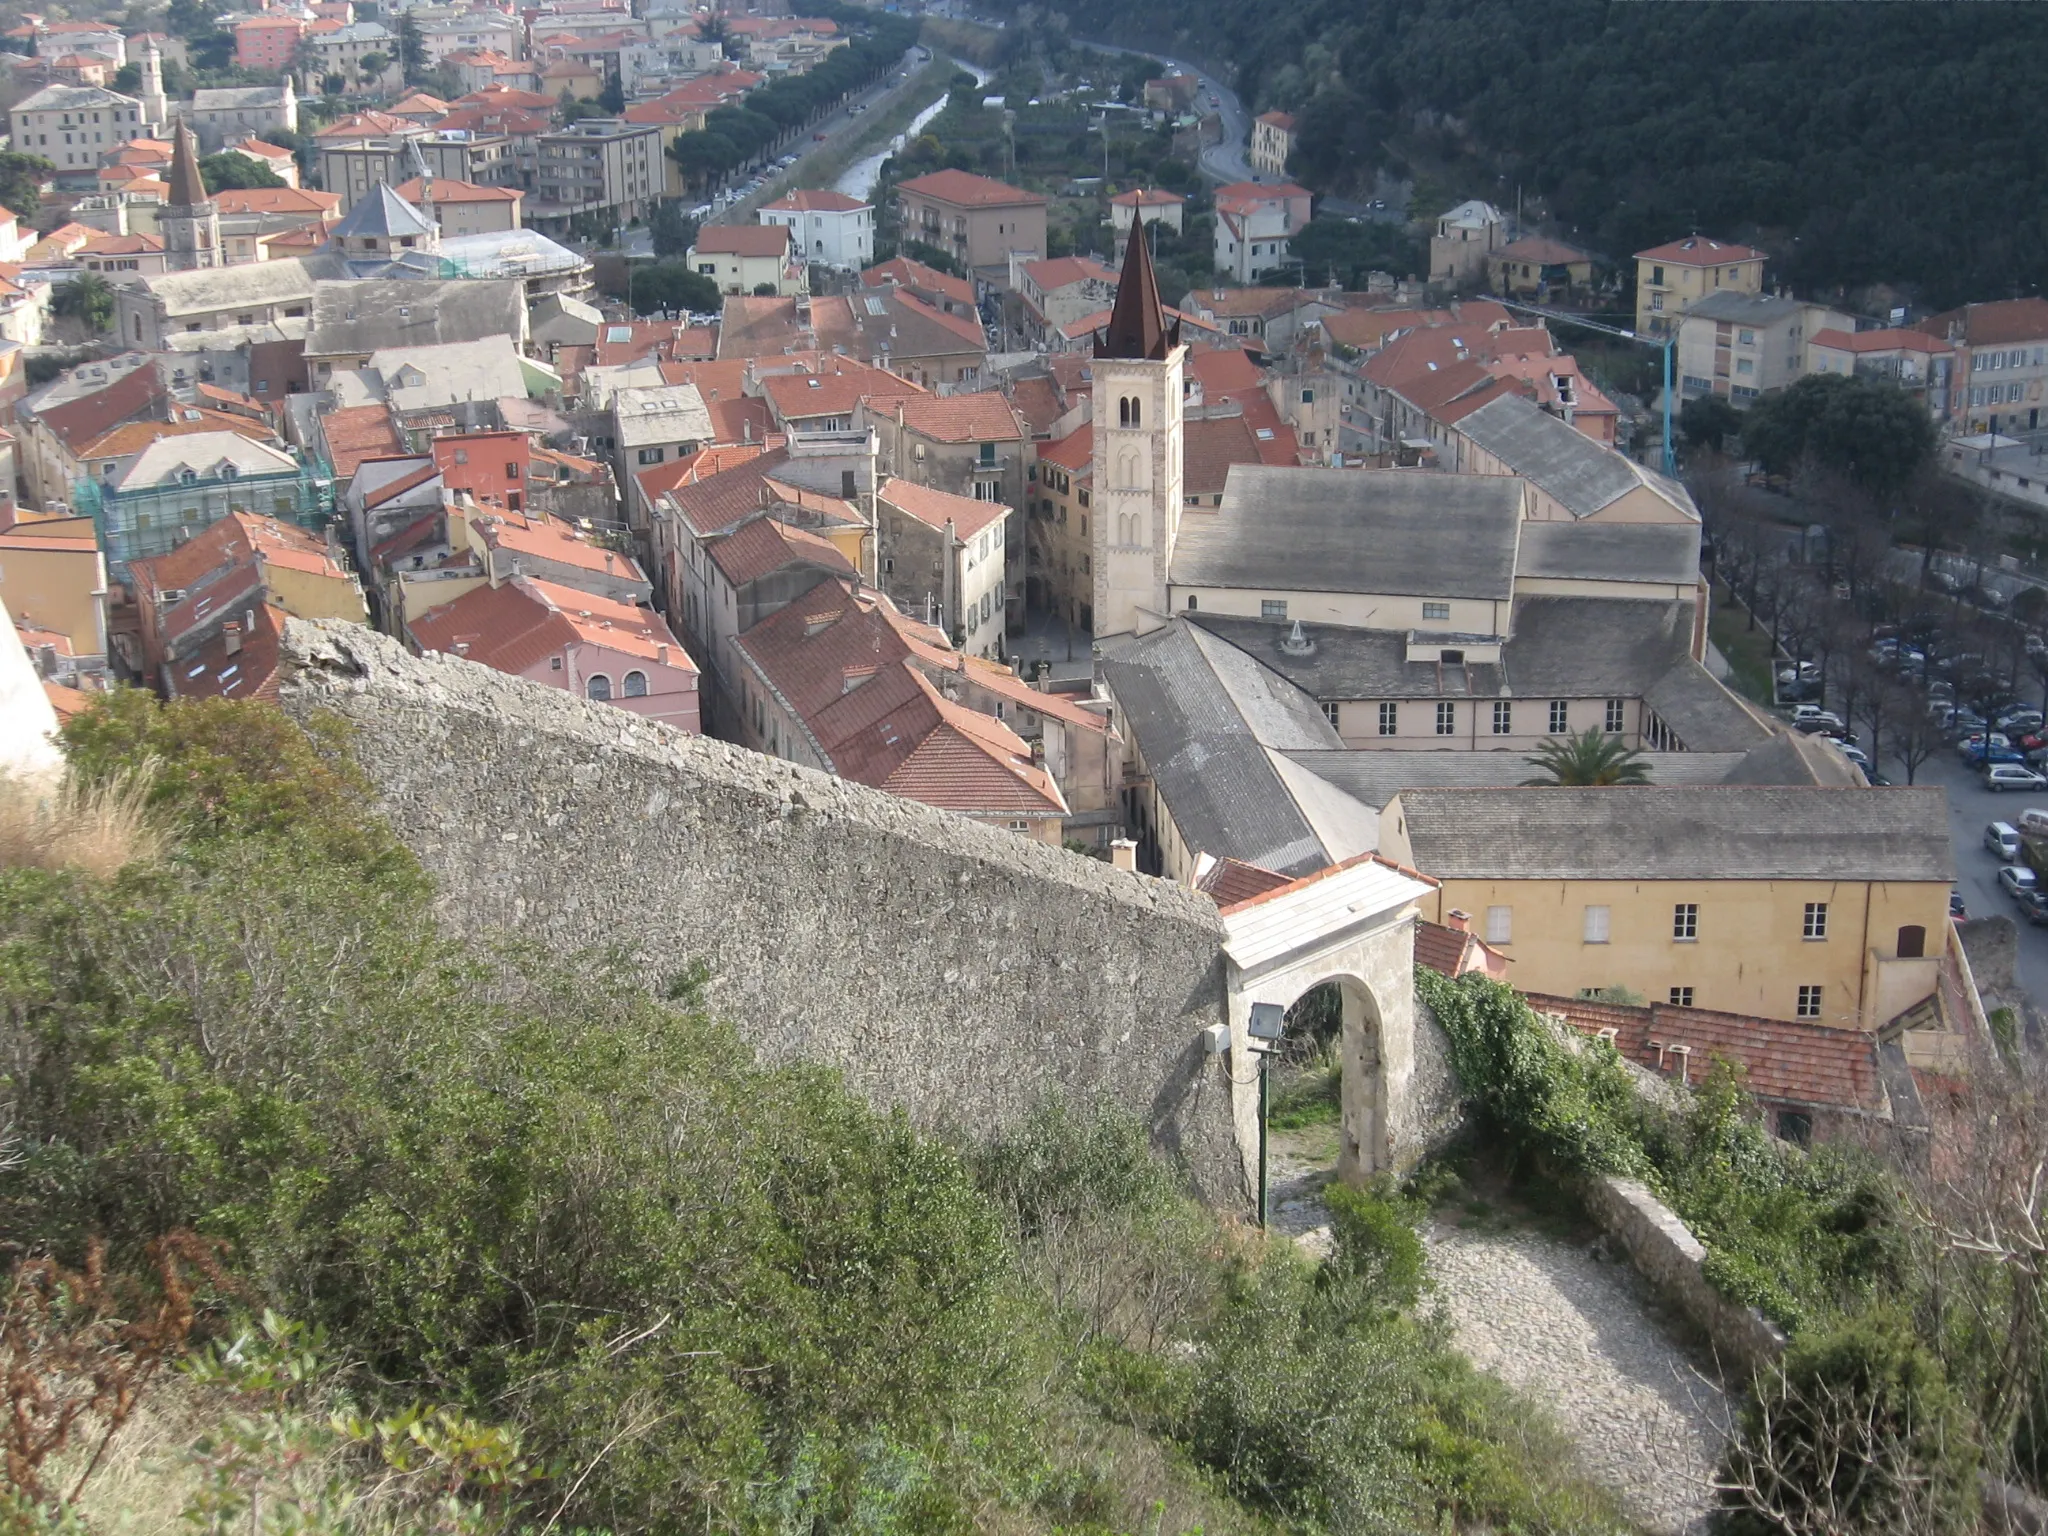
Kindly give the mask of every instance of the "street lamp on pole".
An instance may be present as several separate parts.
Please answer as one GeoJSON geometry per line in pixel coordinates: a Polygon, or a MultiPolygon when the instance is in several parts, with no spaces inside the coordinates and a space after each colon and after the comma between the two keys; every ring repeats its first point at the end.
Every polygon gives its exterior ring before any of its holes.
{"type": "Polygon", "coordinates": [[[1268,1122],[1270,1102],[1267,1063],[1285,1033],[1285,1010],[1279,1004],[1253,1003],[1250,1009],[1248,1031],[1251,1041],[1250,1049],[1257,1063],[1259,1091],[1258,1122],[1259,1127],[1258,1172],[1258,1223],[1264,1229],[1269,1221],[1269,1179],[1268,1122]]]}
{"type": "Polygon", "coordinates": [[[1497,300],[1504,308],[1590,329],[1643,345],[1658,348],[1662,354],[1662,450],[1661,467],[1666,475],[1675,475],[1676,471],[1673,437],[1673,364],[1672,353],[1675,337],[1670,335],[1660,338],[1642,336],[1633,330],[1611,326],[1566,312],[1561,312],[1510,300],[1497,300]]]}

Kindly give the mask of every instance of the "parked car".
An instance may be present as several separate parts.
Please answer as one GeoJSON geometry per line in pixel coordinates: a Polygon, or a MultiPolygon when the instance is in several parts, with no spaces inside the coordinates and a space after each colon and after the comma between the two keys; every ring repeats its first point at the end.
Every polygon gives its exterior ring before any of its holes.
{"type": "Polygon", "coordinates": [[[1836,743],[1843,756],[1860,768],[1866,770],[1866,778],[1871,767],[1871,760],[1863,750],[1852,742],[1845,741],[1836,743]]]}
{"type": "Polygon", "coordinates": [[[1949,908],[1952,919],[1959,921],[1966,919],[1968,915],[1965,900],[1959,892],[1952,889],[1949,900],[1949,908]]]}
{"type": "Polygon", "coordinates": [[[2012,822],[2000,820],[1987,824],[1983,836],[1983,845],[2004,863],[2014,863],[2020,858],[2022,845],[2021,832],[2012,822]]]}
{"type": "Polygon", "coordinates": [[[2042,712],[2036,709],[2021,707],[2005,709],[1995,718],[1998,729],[2010,733],[2016,725],[2022,728],[2038,726],[2042,723],[2044,718],[2042,712]]]}
{"type": "Polygon", "coordinates": [[[1979,752],[1989,749],[2009,748],[2012,744],[2009,738],[1998,732],[1987,733],[1980,730],[1966,735],[1955,744],[1957,752],[1966,758],[1973,752],[1979,752]]]}
{"type": "Polygon", "coordinates": [[[1999,884],[2010,895],[2017,898],[2022,892],[2038,889],[2038,880],[2034,871],[2026,866],[2015,864],[2009,864],[2000,868],[1997,877],[1999,884]]]}
{"type": "Polygon", "coordinates": [[[2014,789],[2040,789],[2048,786],[2048,777],[2026,767],[2021,763],[1996,763],[1986,768],[1985,781],[1986,789],[1995,793],[2014,789]]]}
{"type": "Polygon", "coordinates": [[[2020,893],[2015,899],[2022,917],[2032,925],[2048,925],[2048,891],[2034,889],[2020,893]]]}
{"type": "Polygon", "coordinates": [[[1980,770],[2001,764],[2025,765],[2027,756],[2015,748],[1993,746],[1988,748],[1972,749],[1964,753],[1964,760],[1971,768],[1980,770]]]}
{"type": "Polygon", "coordinates": [[[1846,726],[1839,716],[1810,705],[1803,705],[1794,713],[1794,728],[1805,734],[1825,734],[1838,735],[1846,732],[1846,726]]]}

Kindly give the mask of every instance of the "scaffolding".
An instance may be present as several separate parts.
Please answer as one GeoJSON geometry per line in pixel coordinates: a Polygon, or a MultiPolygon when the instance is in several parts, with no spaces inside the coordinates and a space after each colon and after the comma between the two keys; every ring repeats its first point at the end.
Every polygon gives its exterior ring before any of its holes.
{"type": "Polygon", "coordinates": [[[91,516],[111,580],[126,582],[129,562],[166,554],[232,512],[275,518],[313,532],[323,532],[334,517],[333,478],[330,466],[316,455],[307,455],[292,472],[194,477],[123,489],[85,478],[76,482],[73,501],[77,512],[91,516]]]}

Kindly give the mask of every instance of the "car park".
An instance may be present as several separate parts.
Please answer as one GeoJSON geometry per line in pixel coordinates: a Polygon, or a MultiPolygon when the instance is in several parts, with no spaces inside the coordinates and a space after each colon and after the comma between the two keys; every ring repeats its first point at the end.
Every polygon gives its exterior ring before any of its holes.
{"type": "Polygon", "coordinates": [[[1986,732],[1979,730],[1962,737],[1956,744],[1958,754],[1967,756],[1974,751],[1982,751],[1988,748],[2009,748],[2012,744],[2010,739],[1998,732],[1986,732]]]}
{"type": "Polygon", "coordinates": [[[1987,767],[1985,775],[1985,787],[1992,792],[2003,792],[2016,789],[2037,790],[2048,786],[2048,778],[2020,763],[1994,763],[1987,767]]]}
{"type": "Polygon", "coordinates": [[[2016,897],[2022,892],[2037,889],[2039,884],[2036,874],[2031,868],[2016,864],[2009,864],[2000,868],[1997,876],[1998,882],[2008,895],[2016,897]]]}
{"type": "Polygon", "coordinates": [[[1997,765],[2026,765],[2026,755],[2012,747],[1993,747],[1972,749],[1964,754],[1964,762],[1974,769],[1982,770],[1997,765]]]}

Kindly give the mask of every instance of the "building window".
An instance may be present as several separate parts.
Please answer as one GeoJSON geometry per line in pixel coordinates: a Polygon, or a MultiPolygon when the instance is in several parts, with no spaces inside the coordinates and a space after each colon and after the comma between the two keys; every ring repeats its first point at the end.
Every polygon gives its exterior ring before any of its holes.
{"type": "Polygon", "coordinates": [[[1610,907],[1606,905],[1588,905],[1584,908],[1583,937],[1586,944],[1605,944],[1609,942],[1610,932],[1610,907]]]}
{"type": "Polygon", "coordinates": [[[1448,621],[1450,616],[1449,604],[1445,602],[1424,602],[1422,606],[1422,615],[1425,621],[1448,621]]]}
{"type": "Polygon", "coordinates": [[[1823,940],[1827,938],[1828,907],[1825,902],[1808,902],[1804,904],[1803,929],[1803,938],[1807,940],[1823,940]]]}
{"type": "Polygon", "coordinates": [[[1812,1133],[1812,1117],[1803,1111],[1780,1110],[1775,1113],[1775,1132],[1779,1138],[1800,1146],[1810,1145],[1812,1133]]]}
{"type": "Polygon", "coordinates": [[[1553,734],[1560,734],[1568,731],[1568,710],[1567,701],[1553,700],[1549,702],[1548,715],[1548,731],[1553,734]]]}
{"type": "Polygon", "coordinates": [[[1669,989],[1668,1000],[1671,1006],[1691,1008],[1694,1004],[1694,987],[1688,986],[1674,986],[1669,989]]]}
{"type": "Polygon", "coordinates": [[[1455,708],[1453,702],[1443,701],[1436,705],[1436,735],[1447,736],[1453,734],[1455,729],[1455,708]]]}
{"type": "Polygon", "coordinates": [[[645,697],[648,692],[647,677],[644,672],[636,669],[628,672],[623,679],[623,696],[629,698],[645,697]]]}
{"type": "Polygon", "coordinates": [[[587,697],[592,700],[601,701],[609,701],[612,697],[611,681],[607,675],[597,674],[589,678],[586,687],[587,697]]]}
{"type": "Polygon", "coordinates": [[[1823,985],[1801,985],[1798,989],[1795,1016],[1802,1019],[1819,1019],[1822,1015],[1823,985]]]}
{"type": "Polygon", "coordinates": [[[1921,925],[1904,925],[1898,931],[1896,949],[1897,959],[1912,959],[1923,958],[1925,953],[1926,929],[1921,925]]]}
{"type": "Polygon", "coordinates": [[[655,464],[663,461],[664,450],[660,447],[639,449],[638,462],[642,464],[655,464]]]}
{"type": "Polygon", "coordinates": [[[1624,701],[1620,699],[1608,699],[1605,708],[1605,731],[1609,734],[1620,734],[1624,728],[1624,701]]]}
{"type": "Polygon", "coordinates": [[[1285,620],[1287,616],[1287,600],[1261,600],[1261,618],[1269,620],[1285,620]]]}
{"type": "Polygon", "coordinates": [[[1335,702],[1324,702],[1321,706],[1324,716],[1333,729],[1339,726],[1339,704],[1335,702]]]}
{"type": "Polygon", "coordinates": [[[1492,720],[1492,733],[1498,735],[1510,734],[1512,730],[1512,705],[1510,701],[1501,700],[1493,703],[1492,720]]]}
{"type": "Polygon", "coordinates": [[[1697,903],[1679,903],[1674,905],[1673,930],[1674,941],[1689,942],[1697,940],[1697,903]]]}
{"type": "Polygon", "coordinates": [[[1391,702],[1384,702],[1379,705],[1378,713],[1379,723],[1379,735],[1384,736],[1395,736],[1398,732],[1398,704],[1391,702]]]}
{"type": "Polygon", "coordinates": [[[1490,944],[1507,944],[1512,942],[1512,907],[1503,905],[1488,907],[1486,913],[1486,941],[1490,944]]]}

